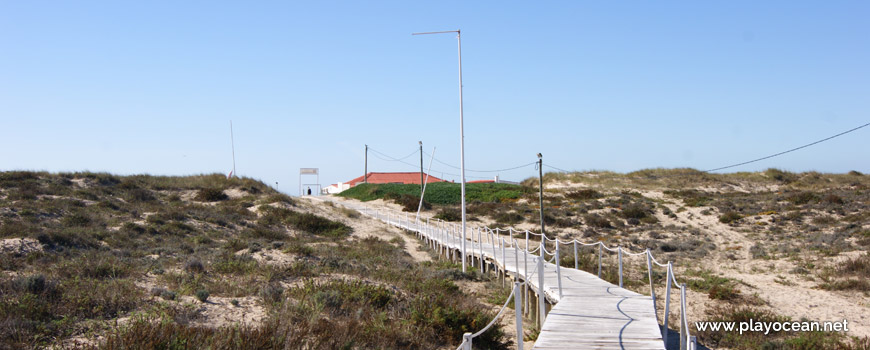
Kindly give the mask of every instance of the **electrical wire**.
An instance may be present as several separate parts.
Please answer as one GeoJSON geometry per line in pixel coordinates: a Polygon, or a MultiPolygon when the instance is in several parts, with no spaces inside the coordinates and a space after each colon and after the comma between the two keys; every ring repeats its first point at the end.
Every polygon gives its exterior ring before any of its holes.
{"type": "Polygon", "coordinates": [[[395,158],[385,154],[385,153],[376,150],[371,147],[368,147],[369,150],[371,150],[377,154],[379,154],[385,157],[389,158],[390,159],[385,159],[381,158],[382,160],[393,161],[401,161],[413,155],[417,154],[418,150],[416,150],[416,149],[406,156],[401,158],[395,158]]]}
{"type": "MultiPolygon", "coordinates": [[[[465,171],[469,172],[492,173],[509,171],[527,167],[538,162],[532,162],[525,164],[509,168],[492,170],[481,170],[465,169],[465,171]]],[[[443,165],[450,167],[454,169],[461,170],[461,168],[447,163],[442,161],[437,158],[434,158],[435,161],[443,165]]],[[[423,154],[431,156],[431,155],[424,151],[423,154]]]]}
{"type": "Polygon", "coordinates": [[[807,144],[797,147],[781,152],[756,159],[744,162],[703,171],[704,172],[711,172],[735,167],[775,157],[782,155],[821,143],[835,138],[855,131],[865,127],[870,126],[870,122],[866,124],[862,125],[854,128],[829,137],[807,144]]]}
{"type": "MultiPolygon", "coordinates": [[[[700,171],[704,173],[709,173],[717,171],[736,167],[764,160],[772,158],[796,151],[805,148],[845,135],[863,128],[870,126],[870,122],[848,130],[822,139],[787,150],[756,159],[716,168],[700,171]]],[[[563,172],[568,173],[569,171],[549,165],[544,164],[544,166],[563,172]]],[[[659,176],[655,178],[664,178],[682,176],[686,174],[674,174],[676,175],[663,176],[659,176]]]]}
{"type": "MultiPolygon", "coordinates": [[[[402,158],[395,158],[369,147],[368,149],[373,151],[375,156],[380,159],[387,161],[393,161],[401,163],[413,168],[417,169],[419,167],[418,165],[409,163],[403,160],[407,158],[417,152],[420,151],[416,150],[409,155],[402,158]],[[385,159],[376,155],[379,154],[390,159],[385,159]]],[[[461,175],[457,174],[441,171],[437,169],[431,169],[429,172],[430,174],[439,173],[452,176],[461,177],[461,175]]],[[[465,178],[482,179],[489,179],[489,177],[483,177],[466,175],[465,178]]]]}

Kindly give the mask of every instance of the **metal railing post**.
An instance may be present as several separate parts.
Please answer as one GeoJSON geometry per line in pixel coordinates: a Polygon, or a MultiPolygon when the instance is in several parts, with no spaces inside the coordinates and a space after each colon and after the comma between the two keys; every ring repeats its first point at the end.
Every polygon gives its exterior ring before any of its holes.
{"type": "Polygon", "coordinates": [[[523,327],[522,323],[523,319],[523,296],[521,290],[519,281],[515,281],[513,294],[514,294],[515,321],[516,325],[517,338],[516,342],[518,350],[523,350],[523,327]]]}
{"type": "Polygon", "coordinates": [[[477,230],[477,260],[480,261],[480,271],[482,272],[486,272],[486,266],[483,262],[483,240],[481,240],[480,235],[480,227],[478,227],[477,230]]]}
{"type": "MultiPolygon", "coordinates": [[[[649,249],[646,249],[647,264],[648,270],[648,275],[651,297],[654,306],[654,308],[656,304],[656,300],[655,291],[653,287],[652,266],[652,262],[651,253],[649,249]]],[[[657,313],[656,316],[657,318],[657,313]]]]}
{"type": "MultiPolygon", "coordinates": [[[[523,250],[524,260],[524,267],[523,271],[524,275],[523,279],[525,283],[524,284],[524,290],[526,298],[527,303],[529,299],[528,295],[528,282],[529,284],[528,277],[529,277],[527,259],[528,261],[528,254],[527,250],[523,250]]],[[[528,306],[527,309],[528,311],[528,306]]]]}
{"type": "Polygon", "coordinates": [[[527,230],[525,230],[525,250],[528,251],[529,247],[529,231],[527,230]]]}
{"type": "Polygon", "coordinates": [[[574,260],[574,268],[579,270],[578,257],[578,252],[577,241],[575,240],[573,240],[573,244],[574,260]]]}
{"type": "Polygon", "coordinates": [[[681,295],[681,303],[680,308],[681,316],[680,339],[680,350],[687,350],[688,336],[688,324],[686,314],[686,287],[685,283],[680,285],[681,295]]]}
{"type": "MultiPolygon", "coordinates": [[[[496,252],[497,241],[495,241],[494,235],[491,235],[492,241],[491,248],[492,246],[492,254],[493,260],[497,260],[497,250],[496,252]]],[[[497,261],[494,261],[494,267],[497,273],[497,261]]],[[[494,231],[490,230],[491,233],[494,231]]]]}
{"type": "Polygon", "coordinates": [[[546,317],[545,306],[544,278],[544,257],[538,257],[537,260],[538,285],[538,311],[539,329],[543,329],[543,324],[546,317]]]}
{"type": "Polygon", "coordinates": [[[602,267],[601,263],[602,259],[602,249],[603,243],[599,241],[598,248],[598,271],[597,275],[599,279],[601,279],[601,275],[602,267]]]}
{"type": "Polygon", "coordinates": [[[501,238],[501,244],[502,260],[501,258],[502,270],[501,277],[503,284],[503,289],[506,285],[506,281],[505,283],[507,271],[506,266],[507,266],[506,261],[506,249],[505,245],[504,238],[501,238]]]}
{"type": "Polygon", "coordinates": [[[463,336],[463,340],[462,347],[463,345],[463,350],[472,350],[472,333],[464,333],[463,336]]]}
{"type": "Polygon", "coordinates": [[[673,275],[672,277],[672,266],[671,262],[668,262],[666,279],[667,277],[665,296],[665,306],[663,318],[663,324],[662,335],[665,346],[669,343],[667,343],[669,331],[668,325],[670,306],[670,299],[673,275]]]}
{"type": "Polygon", "coordinates": [[[619,279],[619,287],[623,289],[623,264],[622,251],[621,247],[618,246],[618,259],[619,279]]]}
{"type": "Polygon", "coordinates": [[[557,283],[559,294],[560,300],[563,295],[562,291],[562,287],[560,263],[560,247],[558,238],[557,236],[555,243],[555,259],[556,267],[557,283]]]}

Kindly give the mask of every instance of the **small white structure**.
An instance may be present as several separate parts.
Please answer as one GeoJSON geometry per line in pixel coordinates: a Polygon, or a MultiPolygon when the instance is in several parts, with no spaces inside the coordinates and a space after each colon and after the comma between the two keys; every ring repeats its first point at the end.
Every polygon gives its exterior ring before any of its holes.
{"type": "Polygon", "coordinates": [[[346,183],[340,182],[336,184],[333,184],[324,188],[323,189],[323,194],[336,194],[348,189],[351,187],[349,183],[346,183]]]}

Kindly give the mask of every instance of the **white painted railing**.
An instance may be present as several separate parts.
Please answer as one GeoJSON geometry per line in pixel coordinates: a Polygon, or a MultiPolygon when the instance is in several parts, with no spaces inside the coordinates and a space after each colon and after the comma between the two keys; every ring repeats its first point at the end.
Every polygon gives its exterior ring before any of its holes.
{"type": "Polygon", "coordinates": [[[679,284],[674,275],[672,262],[662,264],[655,259],[649,249],[634,254],[620,246],[613,248],[605,246],[603,242],[585,243],[577,240],[565,241],[548,237],[544,234],[506,228],[470,227],[465,237],[461,237],[461,229],[455,224],[438,220],[434,222],[427,218],[424,222],[411,220],[409,215],[387,210],[362,207],[361,212],[384,222],[413,232],[432,249],[442,256],[465,263],[465,257],[470,257],[470,265],[474,266],[476,257],[478,267],[486,273],[487,255],[491,254],[493,268],[497,270],[500,261],[502,265],[501,279],[504,286],[507,274],[506,249],[515,249],[515,265],[517,270],[514,274],[515,283],[511,294],[495,318],[485,327],[476,333],[465,333],[458,349],[470,349],[474,338],[485,332],[501,317],[510,301],[515,298],[515,308],[517,320],[517,348],[523,350],[522,316],[535,317],[541,329],[546,318],[545,299],[557,299],[544,293],[544,262],[554,263],[557,284],[558,298],[562,299],[561,250],[566,244],[573,247],[574,269],[579,269],[579,259],[578,246],[597,246],[598,258],[597,275],[601,279],[603,251],[616,253],[618,261],[618,285],[622,289],[624,280],[623,257],[645,255],[651,297],[654,305],[656,301],[653,277],[653,265],[666,268],[665,306],[661,329],[663,341],[666,348],[668,339],[668,320],[670,313],[670,300],[672,285],[676,284],[680,291],[680,350],[696,350],[696,338],[690,334],[686,302],[686,283],[679,284]],[[537,292],[538,297],[537,314],[530,315],[529,291],[537,292]],[[536,247],[530,249],[530,236],[541,237],[536,247]],[[536,268],[529,273],[528,264],[530,256],[536,268]],[[528,283],[537,274],[537,289],[528,283]],[[519,253],[523,255],[523,275],[520,271],[519,253]],[[518,240],[513,236],[520,233],[524,234],[524,243],[518,240]],[[547,249],[547,242],[552,242],[552,251],[547,249]],[[470,251],[465,251],[468,242],[470,237],[470,251]],[[459,254],[464,258],[459,259],[455,254],[459,254]],[[502,231],[507,237],[507,241],[502,235],[502,231]]]}

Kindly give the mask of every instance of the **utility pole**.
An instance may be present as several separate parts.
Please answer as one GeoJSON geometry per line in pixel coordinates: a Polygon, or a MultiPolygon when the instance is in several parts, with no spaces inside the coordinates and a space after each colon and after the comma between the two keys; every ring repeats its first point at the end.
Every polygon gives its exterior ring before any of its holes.
{"type": "Polygon", "coordinates": [[[448,33],[456,33],[458,47],[459,99],[460,107],[459,111],[460,133],[460,156],[461,198],[462,238],[461,242],[462,266],[462,272],[466,273],[466,244],[467,238],[466,231],[467,227],[466,218],[466,187],[464,149],[464,126],[463,103],[462,69],[461,50],[461,34],[460,30],[451,30],[449,31],[430,32],[418,33],[412,33],[412,35],[437,34],[448,33]]]}
{"type": "Polygon", "coordinates": [[[418,141],[420,149],[420,166],[421,186],[421,198],[423,191],[424,187],[423,168],[423,154],[422,141],[418,141]]]}
{"type": "Polygon", "coordinates": [[[545,232],[544,214],[543,197],[543,187],[542,164],[542,154],[538,152],[537,157],[539,158],[538,162],[539,176],[539,195],[540,213],[541,233],[544,234],[545,232]]]}
{"type": "Polygon", "coordinates": [[[366,143],[365,148],[365,162],[364,179],[364,183],[367,183],[367,157],[368,147],[366,143]]]}

